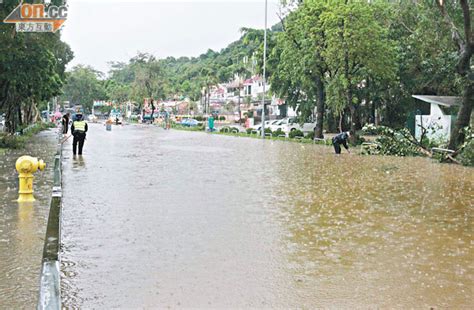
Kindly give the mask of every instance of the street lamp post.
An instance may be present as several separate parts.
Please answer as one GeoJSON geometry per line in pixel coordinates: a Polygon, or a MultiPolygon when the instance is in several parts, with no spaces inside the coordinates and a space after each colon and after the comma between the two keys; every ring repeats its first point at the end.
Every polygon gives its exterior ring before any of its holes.
{"type": "Polygon", "coordinates": [[[265,0],[265,20],[264,39],[264,43],[263,64],[263,84],[262,115],[262,127],[261,125],[262,133],[262,139],[265,139],[265,101],[266,81],[266,63],[267,43],[267,18],[268,4],[268,0],[265,0]]]}

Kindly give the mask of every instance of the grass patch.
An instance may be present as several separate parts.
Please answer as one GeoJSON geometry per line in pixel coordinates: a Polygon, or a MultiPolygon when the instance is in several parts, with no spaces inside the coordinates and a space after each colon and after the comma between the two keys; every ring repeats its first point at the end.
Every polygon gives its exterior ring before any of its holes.
{"type": "Polygon", "coordinates": [[[27,142],[35,135],[44,130],[57,127],[52,123],[45,123],[41,122],[43,123],[38,123],[28,127],[21,130],[19,134],[12,135],[5,133],[0,133],[0,149],[19,149],[24,148],[27,142]]]}
{"type": "Polygon", "coordinates": [[[184,131],[202,132],[205,131],[205,127],[204,126],[200,126],[188,127],[177,124],[173,124],[175,125],[172,125],[172,129],[174,129],[184,131]]]}
{"type": "MultiPolygon", "coordinates": [[[[313,139],[303,138],[291,138],[275,136],[266,136],[265,139],[275,141],[281,141],[297,143],[306,144],[315,144],[332,146],[332,143],[330,139],[323,141],[314,141],[313,139]]],[[[238,137],[244,137],[257,139],[261,139],[261,135],[260,133],[256,134],[239,132],[240,133],[224,132],[212,132],[212,134],[229,136],[238,137]]]]}

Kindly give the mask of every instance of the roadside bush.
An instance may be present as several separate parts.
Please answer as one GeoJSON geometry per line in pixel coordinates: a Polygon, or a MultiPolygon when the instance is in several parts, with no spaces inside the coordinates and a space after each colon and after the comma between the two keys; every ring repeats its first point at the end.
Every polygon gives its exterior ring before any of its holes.
{"type": "Polygon", "coordinates": [[[201,122],[205,120],[202,116],[196,116],[195,119],[199,122],[201,122]]]}
{"type": "MultiPolygon", "coordinates": [[[[366,154],[375,155],[383,155],[406,156],[418,156],[423,155],[419,147],[414,144],[414,139],[410,132],[405,128],[399,130],[395,130],[391,128],[383,126],[378,126],[374,131],[380,136],[375,140],[375,144],[373,147],[366,149],[366,154]]],[[[365,126],[363,129],[365,133],[365,126]]],[[[373,131],[373,128],[369,129],[373,131]]]]}
{"type": "Polygon", "coordinates": [[[373,124],[365,124],[363,128],[363,133],[367,135],[377,135],[379,132],[378,127],[373,124]]]}
{"type": "MultiPolygon", "coordinates": [[[[225,126],[220,129],[220,132],[225,133],[238,133],[241,131],[236,127],[225,126]]],[[[248,134],[248,129],[247,132],[248,134]]]]}
{"type": "Polygon", "coordinates": [[[462,150],[459,156],[459,159],[462,164],[466,166],[474,166],[474,133],[471,128],[468,127],[464,129],[465,135],[465,140],[466,140],[463,146],[462,145],[462,150]]]}
{"type": "MultiPolygon", "coordinates": [[[[265,130],[265,134],[270,134],[271,135],[272,134],[272,130],[269,128],[265,128],[264,132],[265,130]]],[[[261,131],[260,132],[261,134],[261,131]]]]}
{"type": "Polygon", "coordinates": [[[21,135],[12,135],[5,133],[0,133],[0,148],[19,149],[24,147],[27,142],[29,138],[44,130],[56,127],[55,123],[46,122],[42,122],[21,129],[20,131],[21,135]]]}
{"type": "Polygon", "coordinates": [[[25,136],[12,135],[8,134],[1,133],[0,136],[0,148],[17,149],[22,148],[25,146],[27,139],[25,136]]]}
{"type": "Polygon", "coordinates": [[[312,131],[308,133],[305,138],[307,139],[314,140],[315,135],[314,131],[312,131]]]}
{"type": "Polygon", "coordinates": [[[294,130],[289,133],[289,138],[293,139],[297,137],[304,137],[304,133],[302,131],[298,130],[294,130]]]}
{"type": "Polygon", "coordinates": [[[284,131],[280,128],[279,128],[272,133],[273,137],[278,137],[282,135],[286,136],[284,131]]]}
{"type": "Polygon", "coordinates": [[[252,128],[247,128],[246,131],[247,134],[251,134],[253,130],[252,128]]]}
{"type": "Polygon", "coordinates": [[[226,119],[226,117],[224,116],[220,116],[219,119],[219,121],[225,121],[226,119]]]}
{"type": "Polygon", "coordinates": [[[231,128],[229,126],[225,126],[223,127],[218,131],[223,133],[227,133],[231,132],[231,128]]]}
{"type": "Polygon", "coordinates": [[[474,166],[474,140],[471,140],[471,141],[467,143],[462,152],[459,156],[460,161],[463,165],[468,166],[474,166]]]}

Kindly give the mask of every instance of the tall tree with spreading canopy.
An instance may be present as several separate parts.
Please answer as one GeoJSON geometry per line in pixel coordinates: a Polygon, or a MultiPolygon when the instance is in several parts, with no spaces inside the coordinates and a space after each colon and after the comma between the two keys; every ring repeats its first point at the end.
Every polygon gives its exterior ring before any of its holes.
{"type": "Polygon", "coordinates": [[[456,71],[461,78],[463,87],[462,104],[458,114],[456,122],[450,138],[449,148],[454,150],[464,142],[464,127],[469,126],[472,112],[472,108],[474,101],[474,74],[472,71],[472,55],[474,51],[474,32],[472,28],[471,11],[471,5],[469,1],[465,0],[460,0],[459,3],[441,0],[435,0],[444,21],[450,30],[453,42],[457,50],[457,58],[456,71]],[[460,8],[462,12],[461,26],[457,26],[456,19],[451,16],[450,12],[458,13],[460,8]]]}
{"type": "Polygon", "coordinates": [[[322,53],[330,72],[328,80],[328,104],[339,109],[349,108],[351,117],[350,128],[352,141],[356,140],[356,131],[360,128],[359,111],[361,100],[354,95],[357,89],[365,86],[367,76],[394,80],[396,71],[395,44],[388,37],[387,28],[382,25],[381,21],[387,17],[387,8],[384,2],[369,3],[365,1],[330,0],[328,6],[321,16],[322,24],[325,30],[326,47],[322,53]]]}
{"type": "Polygon", "coordinates": [[[67,83],[63,89],[64,93],[61,97],[64,101],[69,101],[71,105],[82,105],[85,110],[91,112],[95,100],[103,100],[107,99],[105,87],[101,78],[103,78],[103,74],[89,66],[77,65],[67,75],[67,83]]]}
{"type": "MultiPolygon", "coordinates": [[[[38,113],[37,108],[39,104],[60,94],[65,77],[64,73],[66,64],[72,59],[73,55],[68,45],[60,40],[60,33],[17,33],[14,26],[0,22],[0,109],[6,113],[6,128],[8,132],[13,133],[24,125],[32,123],[38,113]]],[[[18,5],[18,1],[6,0],[0,6],[0,19],[2,20],[18,5]]],[[[63,1],[55,0],[51,4],[60,5],[63,1]]]]}

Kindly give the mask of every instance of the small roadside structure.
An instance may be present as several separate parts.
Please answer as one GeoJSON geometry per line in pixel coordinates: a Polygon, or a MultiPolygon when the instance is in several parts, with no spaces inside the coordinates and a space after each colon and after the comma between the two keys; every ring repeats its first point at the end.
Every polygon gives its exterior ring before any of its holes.
{"type": "Polygon", "coordinates": [[[454,96],[438,96],[416,95],[411,96],[414,98],[430,104],[430,115],[416,115],[415,120],[415,138],[420,139],[425,128],[425,136],[431,139],[435,139],[439,141],[448,141],[456,119],[459,108],[461,106],[462,98],[454,96]]]}

